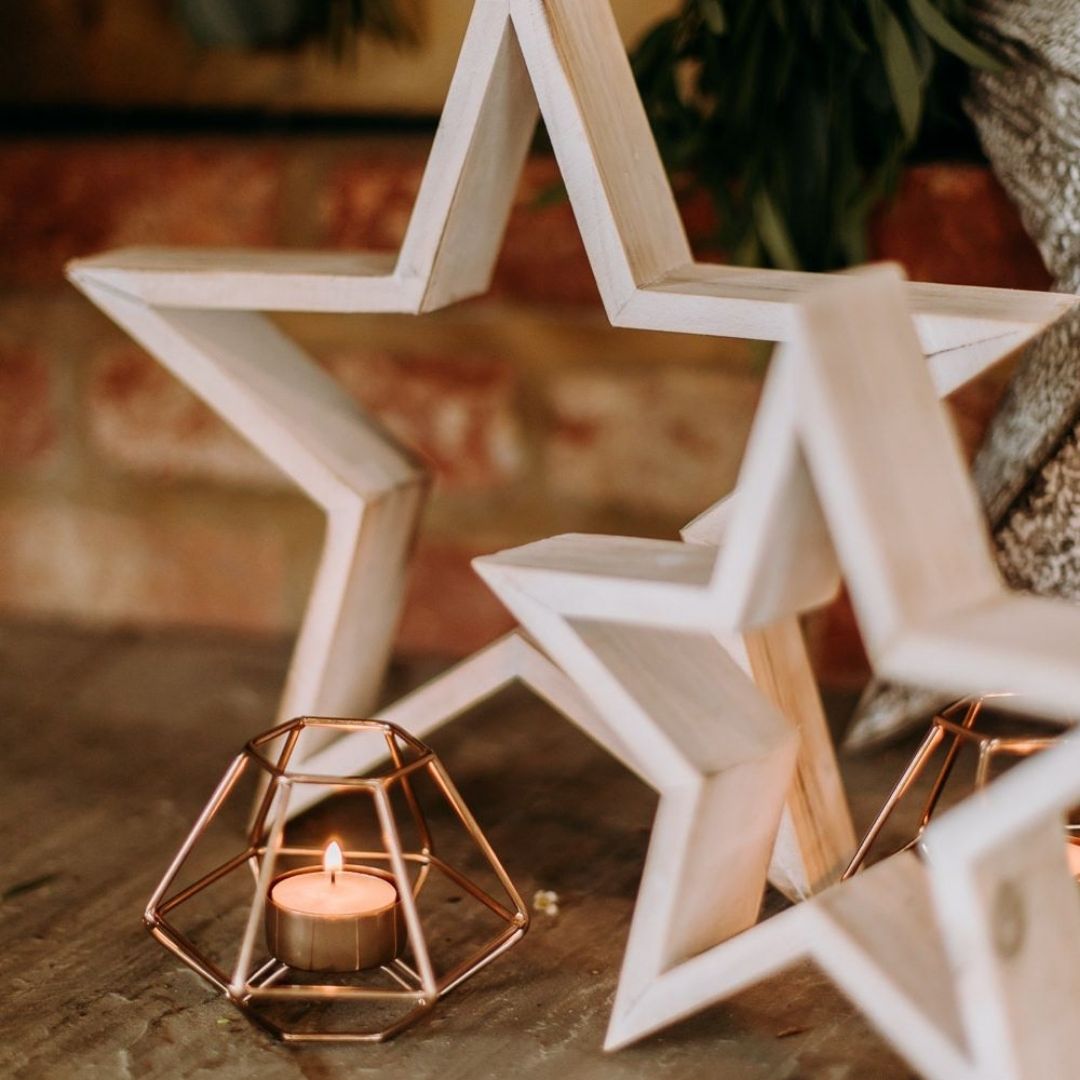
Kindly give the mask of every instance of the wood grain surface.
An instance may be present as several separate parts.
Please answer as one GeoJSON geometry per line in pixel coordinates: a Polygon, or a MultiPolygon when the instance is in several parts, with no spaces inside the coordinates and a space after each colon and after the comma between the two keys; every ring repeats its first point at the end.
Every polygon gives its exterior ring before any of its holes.
{"type": "MultiPolygon", "coordinates": [[[[327,1080],[346,1075],[385,1075],[407,1079],[588,1077],[606,1080],[645,1076],[761,1080],[857,1077],[897,1080],[911,1075],[843,998],[810,965],[803,965],[626,1052],[605,1056],[601,1049],[655,805],[655,796],[608,755],[526,692],[502,695],[478,710],[472,723],[443,728],[431,740],[528,901],[539,888],[559,893],[559,915],[537,914],[525,942],[447,999],[433,1017],[386,1046],[293,1050],[270,1041],[150,939],[139,922],[146,898],[242,739],[271,719],[289,658],[286,643],[247,642],[223,637],[106,635],[11,623],[0,625],[0,837],[0,1075],[21,1080],[202,1077],[327,1080]]],[[[857,821],[864,824],[903,765],[906,747],[844,765],[857,821]]],[[[432,673],[414,668],[396,672],[395,695],[432,673]]],[[[831,701],[831,711],[841,717],[852,702],[831,701]]]]}

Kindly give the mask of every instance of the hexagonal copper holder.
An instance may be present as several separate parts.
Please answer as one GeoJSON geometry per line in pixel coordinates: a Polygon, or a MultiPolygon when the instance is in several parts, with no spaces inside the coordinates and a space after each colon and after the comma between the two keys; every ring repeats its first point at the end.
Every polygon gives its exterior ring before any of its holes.
{"type": "Polygon", "coordinates": [[[153,937],[229,998],[248,1018],[284,1041],[300,1043],[373,1042],[389,1039],[433,1009],[439,1000],[522,938],[530,920],[521,897],[434,752],[398,726],[381,721],[301,717],[254,737],[229,767],[146,907],[144,920],[153,937]],[[290,968],[274,957],[259,966],[252,962],[279,856],[302,857],[314,862],[322,858],[322,849],[284,844],[290,792],[303,784],[341,792],[369,792],[383,840],[383,851],[343,851],[346,864],[383,863],[399,886],[401,912],[413,964],[399,956],[381,967],[394,988],[288,983],[290,968]],[[505,923],[504,928],[448,971],[435,975],[416,901],[432,872],[439,872],[505,923]],[[247,863],[255,879],[255,891],[234,967],[228,973],[174,924],[169,915],[247,863]],[[310,728],[329,729],[343,734],[364,729],[384,734],[392,770],[372,777],[312,775],[290,771],[288,765],[301,733],[310,728]],[[249,768],[264,774],[267,784],[247,833],[244,849],[178,891],[169,892],[191,854],[249,768]],[[419,773],[426,772],[492,870],[509,901],[509,907],[436,854],[428,824],[412,789],[419,773]],[[262,1010],[268,1003],[279,1002],[400,1002],[408,1010],[394,1022],[374,1030],[298,1031],[273,1020],[262,1010]],[[399,784],[420,838],[420,850],[405,850],[390,797],[399,784]],[[267,757],[267,748],[280,739],[284,744],[275,761],[267,757]],[[418,868],[411,880],[407,866],[418,868]]]}

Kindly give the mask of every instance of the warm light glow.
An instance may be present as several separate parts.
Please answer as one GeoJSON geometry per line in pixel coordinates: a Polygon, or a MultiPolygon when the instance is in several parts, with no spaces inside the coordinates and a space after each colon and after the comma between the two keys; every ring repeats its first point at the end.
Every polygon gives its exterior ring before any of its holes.
{"type": "Polygon", "coordinates": [[[324,870],[333,876],[342,870],[344,863],[342,852],[339,844],[335,841],[331,841],[325,850],[324,854],[323,863],[324,870]]]}
{"type": "Polygon", "coordinates": [[[1072,875],[1080,880],[1080,844],[1069,842],[1066,845],[1066,853],[1069,870],[1072,875]]]}

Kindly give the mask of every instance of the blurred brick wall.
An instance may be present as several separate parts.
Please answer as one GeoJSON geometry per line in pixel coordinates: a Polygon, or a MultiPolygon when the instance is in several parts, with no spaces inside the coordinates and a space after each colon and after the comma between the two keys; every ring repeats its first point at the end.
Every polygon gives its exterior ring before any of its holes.
{"type": "MultiPolygon", "coordinates": [[[[226,138],[8,141],[0,154],[0,611],[102,624],[194,624],[263,632],[290,630],[298,622],[321,539],[322,518],[287,482],[64,282],[65,260],[125,243],[394,249],[401,239],[424,164],[426,141],[411,137],[261,140],[226,138]]],[[[365,405],[430,461],[438,478],[414,566],[399,647],[412,652],[464,654],[501,632],[510,622],[468,567],[472,555],[568,529],[666,536],[730,488],[753,413],[766,352],[749,343],[614,330],[607,326],[568,204],[536,201],[557,178],[551,160],[530,161],[491,296],[425,318],[286,315],[280,322],[365,405]]],[[[963,165],[910,172],[898,203],[875,224],[875,253],[904,261],[917,279],[1043,288],[1047,277],[1000,190],[984,170],[963,165]]],[[[812,621],[811,641],[827,680],[852,683],[865,674],[850,616],[842,605],[812,621]]],[[[966,391],[959,412],[965,437],[973,442],[1001,386],[999,375],[966,391]]],[[[699,199],[684,208],[692,236],[704,250],[712,222],[699,199]]]]}

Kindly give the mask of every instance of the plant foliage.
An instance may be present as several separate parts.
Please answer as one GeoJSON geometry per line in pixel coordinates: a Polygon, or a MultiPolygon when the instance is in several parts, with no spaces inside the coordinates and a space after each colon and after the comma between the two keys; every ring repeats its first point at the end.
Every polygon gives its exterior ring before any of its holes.
{"type": "Polygon", "coordinates": [[[967,0],[686,0],[680,12],[651,30],[633,54],[635,73],[668,167],[705,187],[716,204],[722,232],[719,240],[735,262],[824,270],[864,260],[867,217],[872,209],[894,189],[902,163],[921,145],[931,141],[938,152],[972,142],[959,104],[970,65],[993,70],[998,62],[965,35],[967,0]]]}
{"type": "Polygon", "coordinates": [[[408,10],[408,6],[396,0],[321,0],[309,6],[317,12],[317,29],[328,37],[339,56],[352,38],[360,34],[412,45],[417,43],[416,21],[413,13],[408,10]]]}
{"type": "Polygon", "coordinates": [[[314,39],[327,41],[339,60],[354,48],[360,35],[407,44],[416,44],[416,0],[174,0],[174,11],[196,40],[208,46],[256,49],[296,47],[314,39]]]}

